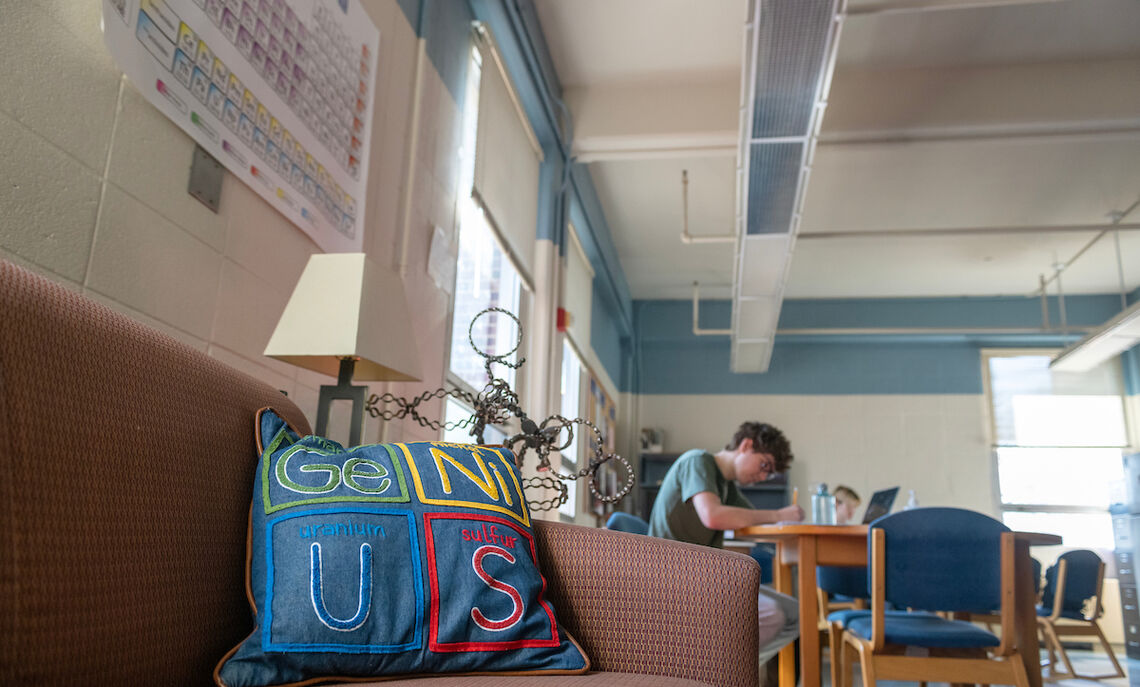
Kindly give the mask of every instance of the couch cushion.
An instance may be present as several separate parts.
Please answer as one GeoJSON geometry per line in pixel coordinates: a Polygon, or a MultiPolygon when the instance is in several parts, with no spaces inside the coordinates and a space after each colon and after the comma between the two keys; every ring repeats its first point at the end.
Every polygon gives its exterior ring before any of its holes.
{"type": "Polygon", "coordinates": [[[401,679],[379,682],[353,683],[336,687],[440,687],[523,687],[530,685],[545,687],[711,687],[710,683],[666,676],[611,672],[592,672],[583,675],[571,676],[549,676],[545,675],[527,676],[440,676],[415,679],[401,679]]]}
{"type": "MultiPolygon", "coordinates": [[[[0,259],[0,523],[0,684],[46,687],[88,685],[200,687],[222,654],[249,632],[242,572],[254,457],[251,427],[258,409],[273,403],[301,427],[305,415],[277,390],[169,337],[65,288],[0,259]]],[[[139,268],[125,255],[124,270],[139,268]]]]}
{"type": "Polygon", "coordinates": [[[251,514],[249,592],[256,618],[254,632],[219,664],[217,680],[228,687],[276,685],[320,678],[454,672],[540,672],[558,674],[584,672],[589,664],[576,644],[558,629],[553,607],[544,596],[546,583],[539,571],[529,512],[512,453],[506,449],[434,442],[361,446],[348,450],[325,438],[301,436],[270,409],[258,413],[257,442],[261,449],[251,514]]]}

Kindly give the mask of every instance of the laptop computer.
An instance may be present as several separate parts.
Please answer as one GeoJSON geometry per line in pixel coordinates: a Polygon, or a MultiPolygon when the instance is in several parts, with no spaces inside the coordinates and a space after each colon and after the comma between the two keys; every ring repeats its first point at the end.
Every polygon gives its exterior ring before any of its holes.
{"type": "Polygon", "coordinates": [[[898,487],[893,487],[887,489],[875,491],[868,503],[862,520],[863,524],[869,524],[874,520],[890,512],[899,489],[898,487]]]}

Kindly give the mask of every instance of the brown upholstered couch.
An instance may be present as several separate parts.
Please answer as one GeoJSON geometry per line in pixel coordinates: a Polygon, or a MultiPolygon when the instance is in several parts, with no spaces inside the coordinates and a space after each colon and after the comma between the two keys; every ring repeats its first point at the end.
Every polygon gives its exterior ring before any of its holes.
{"type": "MultiPolygon", "coordinates": [[[[172,339],[0,259],[0,685],[209,685],[216,660],[253,629],[244,591],[246,526],[255,461],[252,430],[255,410],[272,403],[298,427],[309,428],[301,412],[279,392],[172,339]]],[[[384,683],[427,685],[722,685],[756,687],[758,566],[746,556],[615,532],[539,521],[535,527],[543,566],[558,615],[589,655],[595,672],[575,677],[433,677],[384,683]]]]}

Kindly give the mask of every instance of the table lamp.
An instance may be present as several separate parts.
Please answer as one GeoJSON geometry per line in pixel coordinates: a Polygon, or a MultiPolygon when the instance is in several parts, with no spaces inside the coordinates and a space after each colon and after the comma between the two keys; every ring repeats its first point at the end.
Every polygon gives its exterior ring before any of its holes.
{"type": "Polygon", "coordinates": [[[399,275],[372,262],[362,253],[312,254],[264,351],[264,355],[324,374],[337,377],[337,384],[320,386],[315,433],[325,437],[333,400],[352,400],[352,410],[349,446],[359,446],[367,386],[351,384],[354,378],[359,381],[420,381],[420,368],[402,281],[399,275]]]}

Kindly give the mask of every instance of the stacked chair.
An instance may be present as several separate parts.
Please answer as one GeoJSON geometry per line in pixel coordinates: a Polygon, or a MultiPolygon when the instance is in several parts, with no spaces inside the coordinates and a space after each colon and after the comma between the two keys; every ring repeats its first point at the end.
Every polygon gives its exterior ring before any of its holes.
{"type": "Polygon", "coordinates": [[[1125,675],[1097,620],[1103,615],[1102,594],[1105,565],[1097,554],[1088,550],[1074,550],[1061,555],[1056,563],[1046,571],[1046,583],[1042,596],[1042,604],[1037,608],[1039,626],[1048,652],[1051,679],[1078,678],[1094,680],[1121,677],[1125,675]],[[1103,675],[1081,675],[1077,674],[1061,641],[1064,636],[1097,637],[1115,668],[1115,673],[1103,675]],[[1066,668],[1058,671],[1058,656],[1066,668]]]}
{"type": "Polygon", "coordinates": [[[829,616],[833,636],[842,636],[842,642],[833,642],[832,685],[850,687],[854,662],[860,662],[864,687],[873,687],[877,679],[963,683],[1028,685],[1028,677],[1015,645],[1015,543],[1013,533],[1000,522],[977,512],[951,508],[918,508],[883,517],[872,523],[868,536],[871,609],[838,611],[829,616]],[[947,619],[935,613],[966,614],[999,609],[1000,633],[996,635],[969,622],[947,619]],[[927,648],[929,656],[906,655],[909,647],[927,648]],[[887,611],[888,603],[900,609],[917,608],[925,611],[887,611]]]}

